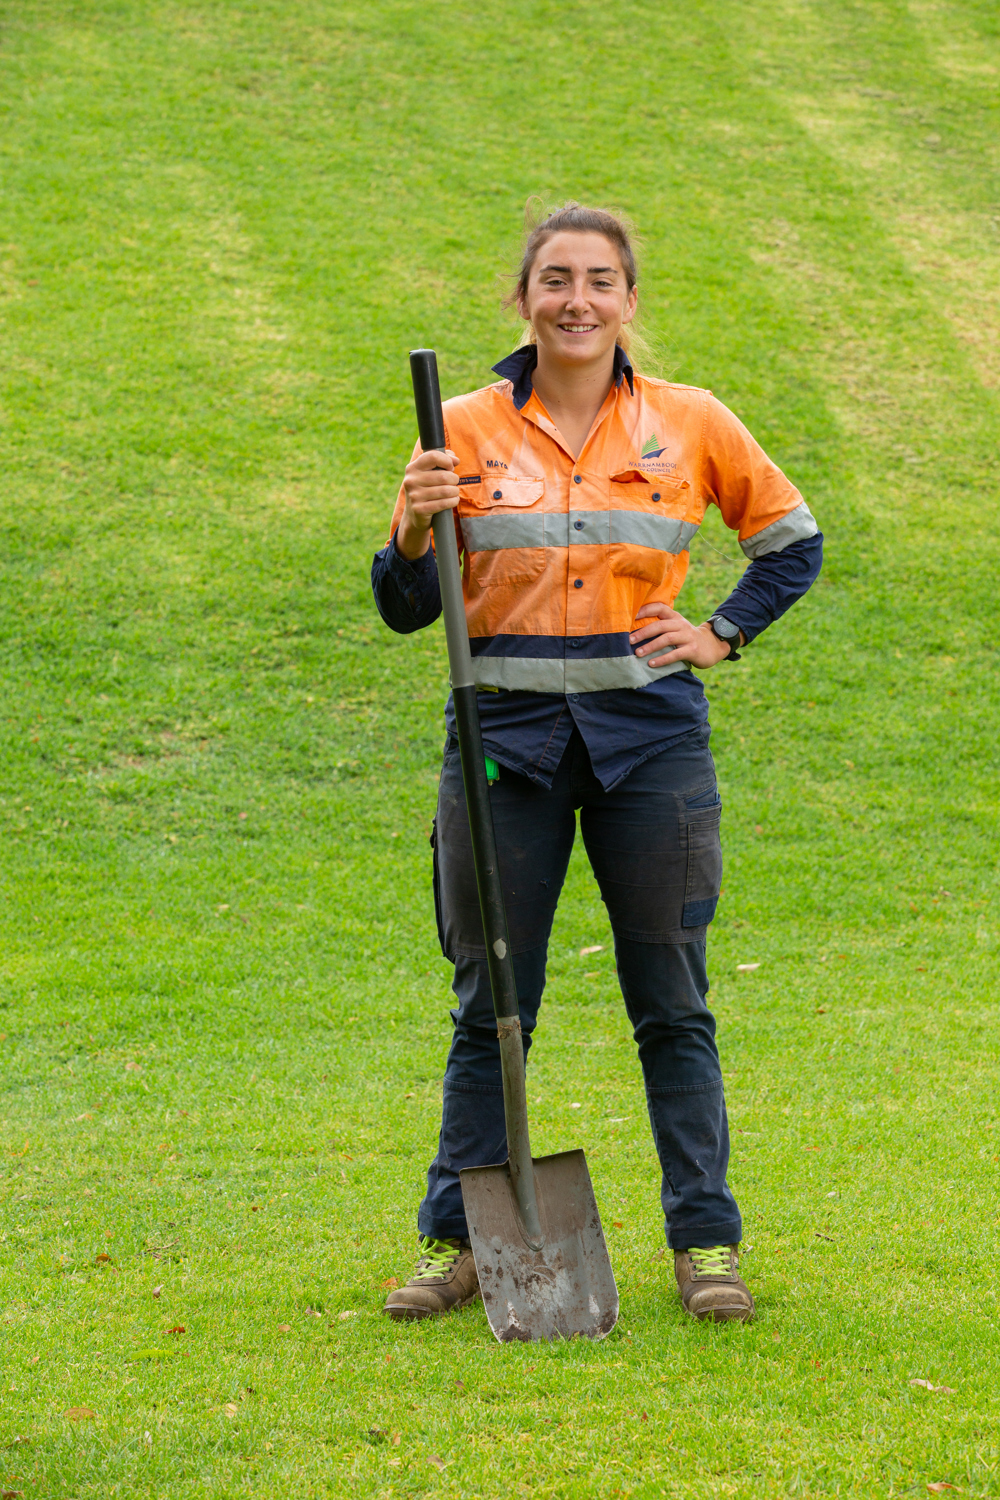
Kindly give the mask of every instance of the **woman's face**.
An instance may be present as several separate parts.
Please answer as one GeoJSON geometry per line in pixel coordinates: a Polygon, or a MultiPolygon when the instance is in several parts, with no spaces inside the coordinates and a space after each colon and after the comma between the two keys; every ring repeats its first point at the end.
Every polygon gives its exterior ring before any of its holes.
{"type": "Polygon", "coordinates": [[[610,355],[622,326],[633,319],[637,300],[637,288],[629,290],[617,247],[600,233],[561,231],[543,242],[529,274],[527,295],[518,301],[518,313],[533,325],[539,347],[558,363],[583,365],[610,355]]]}

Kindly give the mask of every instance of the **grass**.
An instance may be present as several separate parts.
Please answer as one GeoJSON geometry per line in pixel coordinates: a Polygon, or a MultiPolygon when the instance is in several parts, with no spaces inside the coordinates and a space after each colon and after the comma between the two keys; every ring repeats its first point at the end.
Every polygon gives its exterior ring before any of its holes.
{"type": "MultiPolygon", "coordinates": [[[[1000,1495],[996,1273],[997,684],[998,22],[987,0],[663,3],[368,4],[10,0],[0,8],[0,445],[2,452],[0,1139],[0,1487],[30,1497],[287,1494],[746,1497],[1000,1495]],[[655,1162],[596,886],[577,857],[553,935],[550,983],[529,1078],[536,1152],[585,1144],[621,1287],[622,1321],[603,1344],[498,1348],[479,1309],[431,1326],[397,1328],[378,1314],[386,1283],[407,1273],[448,1035],[449,969],[435,948],[427,845],[446,687],[441,629],[395,639],[374,616],[366,579],[413,436],[405,351],[436,344],[449,394],[481,383],[513,337],[497,306],[497,274],[511,266],[521,205],[531,191],[622,204],[643,229],[645,318],[675,379],[709,386],[735,409],[805,492],[828,537],[826,570],[811,595],[731,669],[710,675],[728,871],[710,954],[757,1322],[712,1330],[682,1320],[662,1250],[655,1162]]],[[[703,617],[739,574],[738,548],[719,528],[696,547],[685,606],[703,617]]]]}

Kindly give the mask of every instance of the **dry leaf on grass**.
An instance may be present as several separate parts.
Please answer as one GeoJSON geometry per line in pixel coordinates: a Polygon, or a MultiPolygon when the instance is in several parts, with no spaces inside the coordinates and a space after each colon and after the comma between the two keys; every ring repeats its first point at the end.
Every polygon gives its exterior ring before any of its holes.
{"type": "Polygon", "coordinates": [[[952,1490],[957,1487],[945,1481],[939,1481],[933,1482],[927,1484],[927,1488],[930,1492],[939,1493],[948,1490],[952,1490]]]}
{"type": "Polygon", "coordinates": [[[436,1468],[439,1471],[443,1471],[447,1465],[441,1458],[435,1455],[430,1455],[428,1459],[429,1464],[436,1468]]]}
{"type": "Polygon", "coordinates": [[[584,947],[579,950],[579,956],[582,957],[599,952],[604,951],[604,945],[592,945],[584,947]]]}
{"type": "Polygon", "coordinates": [[[745,973],[752,972],[760,968],[761,964],[757,962],[752,963],[738,964],[735,969],[739,973],[745,973]]]}
{"type": "Polygon", "coordinates": [[[14,1490],[5,1490],[0,1493],[0,1500],[22,1500],[23,1492],[14,1490]]]}
{"type": "Polygon", "coordinates": [[[238,1413],[238,1406],[234,1403],[231,1402],[226,1404],[223,1408],[225,1414],[230,1417],[235,1417],[238,1413]]]}
{"type": "Polygon", "coordinates": [[[357,1315],[357,1310],[345,1310],[338,1314],[338,1320],[343,1321],[351,1318],[357,1315]]]}
{"type": "Polygon", "coordinates": [[[392,1289],[398,1287],[398,1278],[394,1277],[390,1277],[382,1282],[381,1285],[383,1289],[392,1289]]]}
{"type": "Polygon", "coordinates": [[[111,1256],[105,1252],[101,1252],[96,1255],[95,1259],[96,1263],[106,1263],[111,1261],[111,1256]]]}
{"type": "Polygon", "coordinates": [[[916,1386],[924,1388],[931,1392],[937,1393],[954,1394],[956,1393],[954,1389],[943,1385],[939,1386],[925,1379],[917,1378],[910,1381],[911,1386],[916,1386]]]}
{"type": "Polygon", "coordinates": [[[282,1333],[291,1331],[291,1325],[287,1324],[278,1324],[277,1327],[277,1331],[282,1332],[282,1333]]]}
{"type": "Polygon", "coordinates": [[[91,1419],[95,1419],[97,1414],[93,1409],[85,1406],[70,1407],[64,1412],[64,1416],[71,1421],[79,1421],[91,1419]]]}
{"type": "Polygon", "coordinates": [[[155,1298],[159,1298],[161,1294],[163,1289],[163,1285],[162,1284],[152,1289],[151,1295],[155,1298]]]}

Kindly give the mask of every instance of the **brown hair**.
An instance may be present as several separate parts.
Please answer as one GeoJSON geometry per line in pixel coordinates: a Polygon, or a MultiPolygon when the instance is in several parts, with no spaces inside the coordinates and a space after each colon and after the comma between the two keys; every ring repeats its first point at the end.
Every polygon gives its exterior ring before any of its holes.
{"type": "MultiPolygon", "coordinates": [[[[531,270],[541,248],[552,235],[560,232],[599,233],[618,249],[629,292],[637,284],[637,268],[633,228],[624,215],[570,201],[559,208],[547,212],[539,198],[528,199],[525,211],[525,226],[526,234],[521,261],[514,288],[504,300],[504,307],[512,307],[526,297],[531,270]]],[[[643,342],[630,337],[629,327],[622,327],[617,341],[627,352],[632,342],[643,342]]],[[[529,325],[522,333],[522,343],[534,341],[534,332],[529,325]]]]}

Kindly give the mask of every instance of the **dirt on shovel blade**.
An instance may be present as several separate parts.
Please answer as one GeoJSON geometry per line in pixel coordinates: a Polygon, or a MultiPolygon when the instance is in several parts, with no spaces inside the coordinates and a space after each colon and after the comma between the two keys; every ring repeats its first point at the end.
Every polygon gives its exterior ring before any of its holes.
{"type": "Polygon", "coordinates": [[[467,1169],[460,1174],[468,1225],[485,1309],[493,1332],[499,1341],[568,1338],[578,1335],[599,1339],[609,1333],[618,1319],[619,1299],[583,1150],[577,1150],[534,1160],[535,1182],[544,1241],[540,1250],[533,1250],[525,1243],[507,1164],[467,1169]]]}

